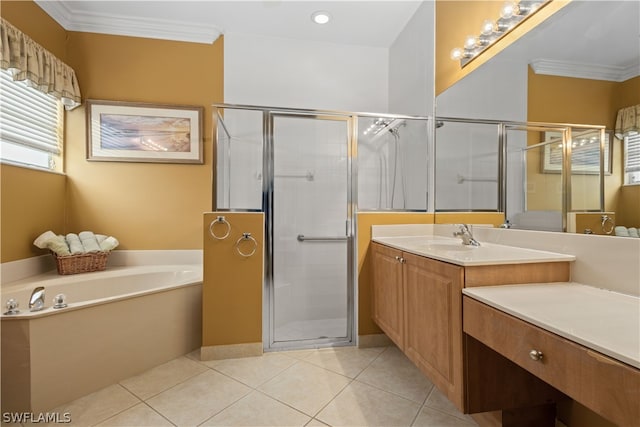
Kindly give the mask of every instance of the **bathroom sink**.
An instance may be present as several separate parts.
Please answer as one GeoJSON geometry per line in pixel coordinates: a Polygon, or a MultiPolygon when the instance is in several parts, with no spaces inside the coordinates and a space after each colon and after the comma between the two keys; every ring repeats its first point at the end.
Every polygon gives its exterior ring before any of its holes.
{"type": "Polygon", "coordinates": [[[433,244],[425,246],[425,250],[427,248],[432,250],[439,251],[468,251],[480,248],[478,247],[469,245],[465,245],[460,243],[458,244],[433,244]]]}
{"type": "Polygon", "coordinates": [[[442,236],[398,236],[396,237],[384,237],[373,239],[378,242],[413,254],[464,266],[507,264],[540,262],[575,261],[575,256],[509,246],[486,242],[480,242],[481,246],[464,245],[461,240],[442,236]]]}

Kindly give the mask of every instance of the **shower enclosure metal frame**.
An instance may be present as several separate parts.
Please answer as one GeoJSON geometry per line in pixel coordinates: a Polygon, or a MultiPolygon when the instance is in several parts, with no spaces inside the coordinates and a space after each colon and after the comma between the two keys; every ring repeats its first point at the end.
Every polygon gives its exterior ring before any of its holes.
{"type": "MultiPolygon", "coordinates": [[[[543,122],[523,122],[465,118],[457,117],[445,117],[435,116],[434,122],[445,122],[496,125],[498,129],[498,202],[495,210],[482,210],[486,212],[503,212],[507,218],[507,151],[508,147],[507,136],[507,131],[511,130],[530,131],[559,131],[562,136],[562,159],[561,178],[563,191],[562,202],[562,228],[566,233],[567,227],[567,212],[573,212],[572,205],[571,173],[572,167],[572,144],[566,142],[572,140],[572,129],[592,129],[600,132],[600,163],[599,184],[600,190],[599,209],[584,210],[588,212],[603,212],[605,208],[605,182],[604,178],[605,162],[605,137],[606,127],[601,125],[593,125],[543,122]]],[[[434,161],[438,145],[436,133],[434,131],[434,161]]],[[[535,145],[526,147],[523,151],[523,160],[527,150],[540,146],[540,143],[535,145]]],[[[526,175],[523,184],[523,195],[527,194],[527,182],[526,175]]],[[[437,186],[435,169],[437,167],[434,162],[434,191],[437,186]]],[[[452,210],[438,210],[436,205],[434,212],[443,212],[452,210]]],[[[525,199],[523,208],[526,208],[526,197],[525,199]]]]}
{"type": "MultiPolygon", "coordinates": [[[[231,136],[219,114],[220,110],[230,109],[258,111],[262,113],[263,170],[262,195],[262,209],[248,209],[218,208],[215,180],[217,173],[217,162],[213,162],[212,186],[214,190],[213,199],[213,209],[217,211],[254,212],[265,212],[265,249],[263,287],[263,343],[265,351],[287,348],[298,348],[328,346],[343,346],[355,344],[357,333],[357,259],[357,237],[358,149],[358,118],[362,117],[417,120],[425,120],[430,130],[433,125],[432,117],[373,113],[351,112],[332,110],[320,110],[217,103],[211,105],[214,109],[214,141],[218,142],[215,131],[217,124],[221,124],[227,136],[231,136]],[[274,117],[291,117],[342,120],[346,122],[348,127],[347,136],[347,219],[346,230],[348,259],[347,264],[347,337],[343,339],[323,338],[308,340],[293,346],[286,342],[280,343],[274,341],[274,317],[273,304],[274,292],[273,269],[274,250],[273,221],[274,217],[273,202],[274,156],[273,145],[274,117]]],[[[422,210],[393,209],[394,212],[414,212],[422,210]]],[[[427,205],[423,212],[428,211],[427,205]]]]}

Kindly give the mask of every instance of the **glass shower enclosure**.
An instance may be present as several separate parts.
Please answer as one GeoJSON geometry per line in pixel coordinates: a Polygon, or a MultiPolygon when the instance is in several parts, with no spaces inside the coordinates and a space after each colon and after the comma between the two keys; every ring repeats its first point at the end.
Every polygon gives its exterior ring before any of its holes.
{"type": "Polygon", "coordinates": [[[351,113],[289,109],[215,104],[216,133],[215,210],[260,211],[265,212],[265,274],[263,322],[264,349],[300,348],[350,344],[355,341],[354,308],[356,273],[355,224],[358,196],[362,197],[361,209],[382,210],[426,210],[427,120],[400,116],[361,116],[351,113]],[[417,169],[410,175],[413,179],[407,180],[408,168],[417,169]],[[425,180],[414,180],[416,175],[425,176],[425,180]],[[358,157],[358,139],[362,154],[358,157]],[[359,175],[358,163],[364,167],[359,175]]]}

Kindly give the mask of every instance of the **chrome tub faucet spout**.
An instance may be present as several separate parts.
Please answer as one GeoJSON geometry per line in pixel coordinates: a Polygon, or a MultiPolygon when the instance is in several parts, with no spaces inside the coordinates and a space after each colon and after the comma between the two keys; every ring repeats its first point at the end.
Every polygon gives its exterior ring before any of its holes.
{"type": "Polygon", "coordinates": [[[41,310],[44,308],[45,288],[43,287],[36,287],[32,292],[29,302],[29,308],[32,312],[41,310]]]}
{"type": "Polygon", "coordinates": [[[452,233],[454,237],[461,237],[463,245],[478,247],[480,246],[480,243],[473,237],[470,225],[464,224],[458,224],[459,230],[452,233]]]}

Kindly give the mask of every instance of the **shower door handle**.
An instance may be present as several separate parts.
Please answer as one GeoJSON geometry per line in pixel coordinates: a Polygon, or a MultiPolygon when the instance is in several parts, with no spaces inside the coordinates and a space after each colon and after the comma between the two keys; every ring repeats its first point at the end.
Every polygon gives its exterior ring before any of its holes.
{"type": "Polygon", "coordinates": [[[297,240],[301,242],[309,241],[322,242],[332,242],[345,241],[349,238],[346,236],[311,236],[307,236],[300,234],[297,236],[297,240]]]}

